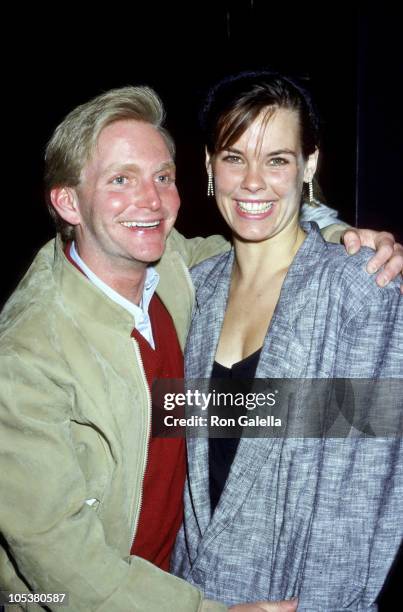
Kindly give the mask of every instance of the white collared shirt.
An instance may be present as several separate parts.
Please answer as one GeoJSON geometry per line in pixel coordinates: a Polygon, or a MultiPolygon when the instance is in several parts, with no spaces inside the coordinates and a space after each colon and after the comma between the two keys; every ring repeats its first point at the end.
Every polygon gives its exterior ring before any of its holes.
{"type": "Polygon", "coordinates": [[[113,289],[103,281],[86,265],[77,252],[74,240],[70,248],[70,256],[93,284],[97,287],[116,303],[123,307],[133,316],[135,329],[144,337],[154,350],[155,348],[150,318],[148,312],[150,302],[153,296],[159,281],[159,275],[152,266],[147,267],[146,276],[142,297],[138,306],[128,300],[113,289]]]}

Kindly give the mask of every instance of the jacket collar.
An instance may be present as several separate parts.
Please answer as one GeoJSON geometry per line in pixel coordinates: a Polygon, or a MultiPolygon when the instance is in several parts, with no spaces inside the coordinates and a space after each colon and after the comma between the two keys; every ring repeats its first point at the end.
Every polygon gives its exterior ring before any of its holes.
{"type": "MultiPolygon", "coordinates": [[[[49,270],[53,267],[53,279],[60,284],[62,296],[69,304],[69,308],[80,317],[84,317],[90,320],[96,318],[97,325],[102,325],[113,328],[117,332],[130,337],[133,327],[133,320],[131,314],[109,298],[83,275],[76,267],[69,262],[65,255],[61,238],[57,236],[55,240],[50,242],[40,251],[36,265],[49,270]]],[[[190,321],[190,315],[193,302],[194,292],[189,273],[179,254],[171,249],[168,241],[166,251],[156,266],[160,279],[156,292],[172,316],[181,346],[185,343],[190,321]]]]}

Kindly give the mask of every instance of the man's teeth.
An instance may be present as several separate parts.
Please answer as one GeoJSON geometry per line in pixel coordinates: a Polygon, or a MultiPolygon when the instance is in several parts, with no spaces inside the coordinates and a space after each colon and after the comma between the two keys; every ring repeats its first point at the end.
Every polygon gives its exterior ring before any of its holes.
{"type": "Polygon", "coordinates": [[[259,202],[249,202],[237,201],[237,204],[242,211],[250,213],[254,213],[258,214],[266,212],[271,209],[273,205],[273,201],[259,202]]]}
{"type": "Polygon", "coordinates": [[[123,226],[131,228],[131,227],[135,227],[148,228],[156,227],[160,224],[160,220],[156,221],[150,222],[136,222],[134,221],[130,222],[130,221],[121,223],[123,226]]]}

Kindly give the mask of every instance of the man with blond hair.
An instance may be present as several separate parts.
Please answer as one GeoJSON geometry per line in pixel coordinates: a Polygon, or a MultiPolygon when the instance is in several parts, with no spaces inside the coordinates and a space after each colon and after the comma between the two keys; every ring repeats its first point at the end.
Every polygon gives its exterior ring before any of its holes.
{"type": "MultiPolygon", "coordinates": [[[[46,180],[50,209],[58,229],[58,237],[43,247],[2,312],[0,323],[0,419],[1,491],[0,514],[0,585],[5,603],[17,602],[23,609],[57,609],[56,593],[67,593],[67,610],[127,612],[131,610],[189,612],[227,609],[219,603],[205,601],[197,589],[168,573],[170,554],[182,517],[182,496],[185,471],[185,452],[183,439],[150,439],[152,381],[159,378],[180,378],[183,374],[182,352],[192,312],[193,290],[187,268],[227,247],[221,237],[187,240],[173,229],[180,202],[175,184],[174,143],[163,127],[163,108],[157,95],[148,87],[129,87],[105,93],[72,111],[56,129],[48,145],[46,155],[46,180]]],[[[295,610],[295,602],[236,606],[240,610],[295,610]]]]}

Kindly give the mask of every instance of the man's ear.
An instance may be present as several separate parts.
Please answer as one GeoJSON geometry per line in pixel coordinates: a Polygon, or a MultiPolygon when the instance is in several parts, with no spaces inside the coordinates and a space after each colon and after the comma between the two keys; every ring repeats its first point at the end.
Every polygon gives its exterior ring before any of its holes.
{"type": "Polygon", "coordinates": [[[78,197],[75,189],[70,187],[54,187],[50,192],[50,198],[52,205],[58,214],[67,222],[72,225],[79,225],[81,218],[78,205],[78,197]]]}
{"type": "Polygon", "coordinates": [[[312,154],[310,154],[304,168],[304,182],[308,182],[312,180],[314,175],[315,174],[318,162],[319,151],[320,150],[316,149],[315,150],[312,154]]]}

